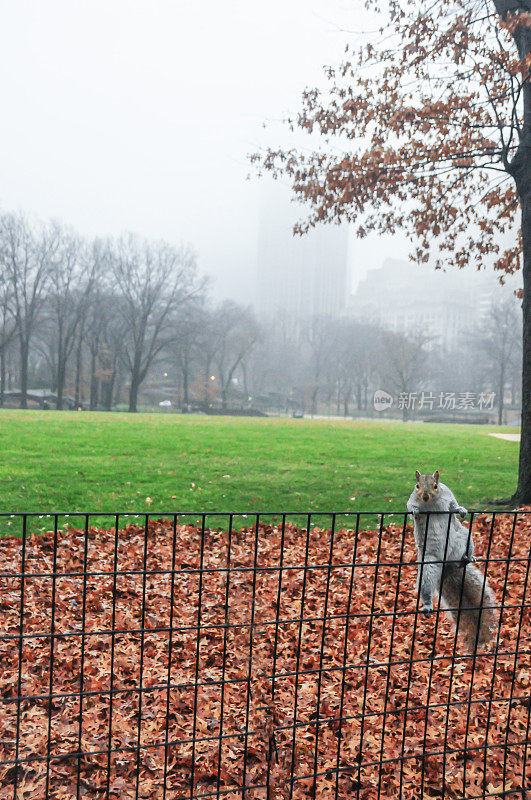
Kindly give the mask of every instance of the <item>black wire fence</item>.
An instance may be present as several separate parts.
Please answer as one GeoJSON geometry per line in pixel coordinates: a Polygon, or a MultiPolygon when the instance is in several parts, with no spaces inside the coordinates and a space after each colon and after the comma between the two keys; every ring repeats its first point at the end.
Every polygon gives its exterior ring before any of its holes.
{"type": "Polygon", "coordinates": [[[436,597],[432,614],[421,612],[415,583],[426,562],[416,551],[409,516],[403,513],[295,514],[1,515],[0,523],[0,798],[160,798],[170,800],[201,798],[445,798],[528,797],[531,790],[530,728],[531,706],[530,612],[531,516],[521,512],[469,513],[467,525],[475,543],[475,562],[459,561],[459,570],[480,569],[493,593],[495,608],[485,608],[486,587],[475,612],[458,602],[457,627],[449,621],[436,597]],[[471,646],[461,632],[459,619],[468,613],[471,620],[486,612],[496,621],[488,640],[471,646]]]}

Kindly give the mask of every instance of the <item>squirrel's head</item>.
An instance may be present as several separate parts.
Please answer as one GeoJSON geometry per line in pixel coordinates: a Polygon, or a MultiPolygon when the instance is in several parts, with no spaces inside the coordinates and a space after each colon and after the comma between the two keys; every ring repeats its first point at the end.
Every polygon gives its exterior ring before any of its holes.
{"type": "Polygon", "coordinates": [[[422,474],[417,470],[415,474],[416,482],[416,492],[419,500],[425,503],[436,500],[438,495],[439,475],[439,471],[437,470],[432,474],[422,474]]]}

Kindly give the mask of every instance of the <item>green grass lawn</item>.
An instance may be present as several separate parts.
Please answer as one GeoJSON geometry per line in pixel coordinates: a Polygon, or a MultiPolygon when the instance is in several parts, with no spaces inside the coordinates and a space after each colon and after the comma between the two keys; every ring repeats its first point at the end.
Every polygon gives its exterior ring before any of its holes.
{"type": "Polygon", "coordinates": [[[440,468],[442,480],[452,488],[461,504],[482,509],[491,499],[512,494],[516,485],[518,444],[487,436],[500,429],[491,427],[403,423],[230,418],[152,414],[0,411],[0,512],[61,511],[163,511],[368,510],[402,510],[414,484],[414,470],[429,471],[440,468]]]}

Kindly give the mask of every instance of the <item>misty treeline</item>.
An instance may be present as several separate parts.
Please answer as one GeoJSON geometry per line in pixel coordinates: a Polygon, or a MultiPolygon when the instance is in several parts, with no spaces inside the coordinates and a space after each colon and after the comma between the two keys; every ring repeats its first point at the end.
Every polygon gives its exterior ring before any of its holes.
{"type": "Polygon", "coordinates": [[[167,399],[181,409],[240,408],[256,407],[273,411],[333,412],[346,415],[371,409],[373,393],[378,387],[396,394],[428,390],[496,392],[500,421],[505,398],[513,405],[519,404],[521,346],[518,302],[510,295],[498,296],[481,324],[470,330],[451,353],[420,332],[405,336],[354,318],[297,318],[286,312],[264,309],[259,312],[229,300],[216,305],[209,299],[207,281],[199,275],[194,254],[188,247],[175,247],[163,241],[148,241],[132,234],[118,238],[87,241],[56,222],[41,224],[23,215],[0,214],[0,406],[14,399],[25,409],[31,389],[48,389],[56,395],[56,407],[86,407],[111,410],[125,402],[130,411],[167,399]]]}
{"type": "MultiPolygon", "coordinates": [[[[439,345],[436,340],[421,331],[406,335],[389,331],[370,322],[349,318],[315,318],[298,320],[282,315],[272,318],[261,330],[261,337],[242,363],[243,395],[269,396],[271,405],[288,410],[299,408],[310,413],[333,413],[346,416],[373,412],[373,397],[376,389],[384,389],[396,398],[400,395],[439,393],[495,393],[498,419],[502,421],[505,402],[516,408],[521,402],[521,362],[520,303],[511,293],[495,299],[480,323],[465,331],[452,351],[439,345]]],[[[402,417],[414,416],[415,406],[411,408],[404,407],[402,417]]]]}

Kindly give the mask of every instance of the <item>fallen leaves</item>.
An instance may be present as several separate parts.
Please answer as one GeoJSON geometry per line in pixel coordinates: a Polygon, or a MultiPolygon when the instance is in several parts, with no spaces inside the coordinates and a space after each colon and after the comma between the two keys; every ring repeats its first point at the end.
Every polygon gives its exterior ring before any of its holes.
{"type": "MultiPolygon", "coordinates": [[[[55,557],[53,532],[27,538],[22,580],[22,540],[11,536],[0,540],[0,798],[33,798],[135,798],[162,797],[164,784],[168,800],[213,795],[250,798],[288,799],[293,781],[293,798],[358,796],[364,800],[390,797],[467,797],[526,788],[531,777],[526,761],[531,709],[530,681],[528,568],[530,528],[521,516],[511,545],[512,518],[502,516],[494,523],[487,575],[503,611],[497,654],[482,652],[473,660],[459,641],[454,659],[454,631],[443,616],[415,617],[415,550],[409,529],[401,560],[402,529],[392,527],[359,533],[323,530],[263,525],[231,531],[205,530],[202,548],[200,528],[158,520],[116,531],[100,529],[58,531],[55,557]],[[23,592],[23,644],[20,650],[20,611],[23,592]]],[[[476,553],[483,571],[491,520],[481,516],[475,525],[476,553]]]]}

